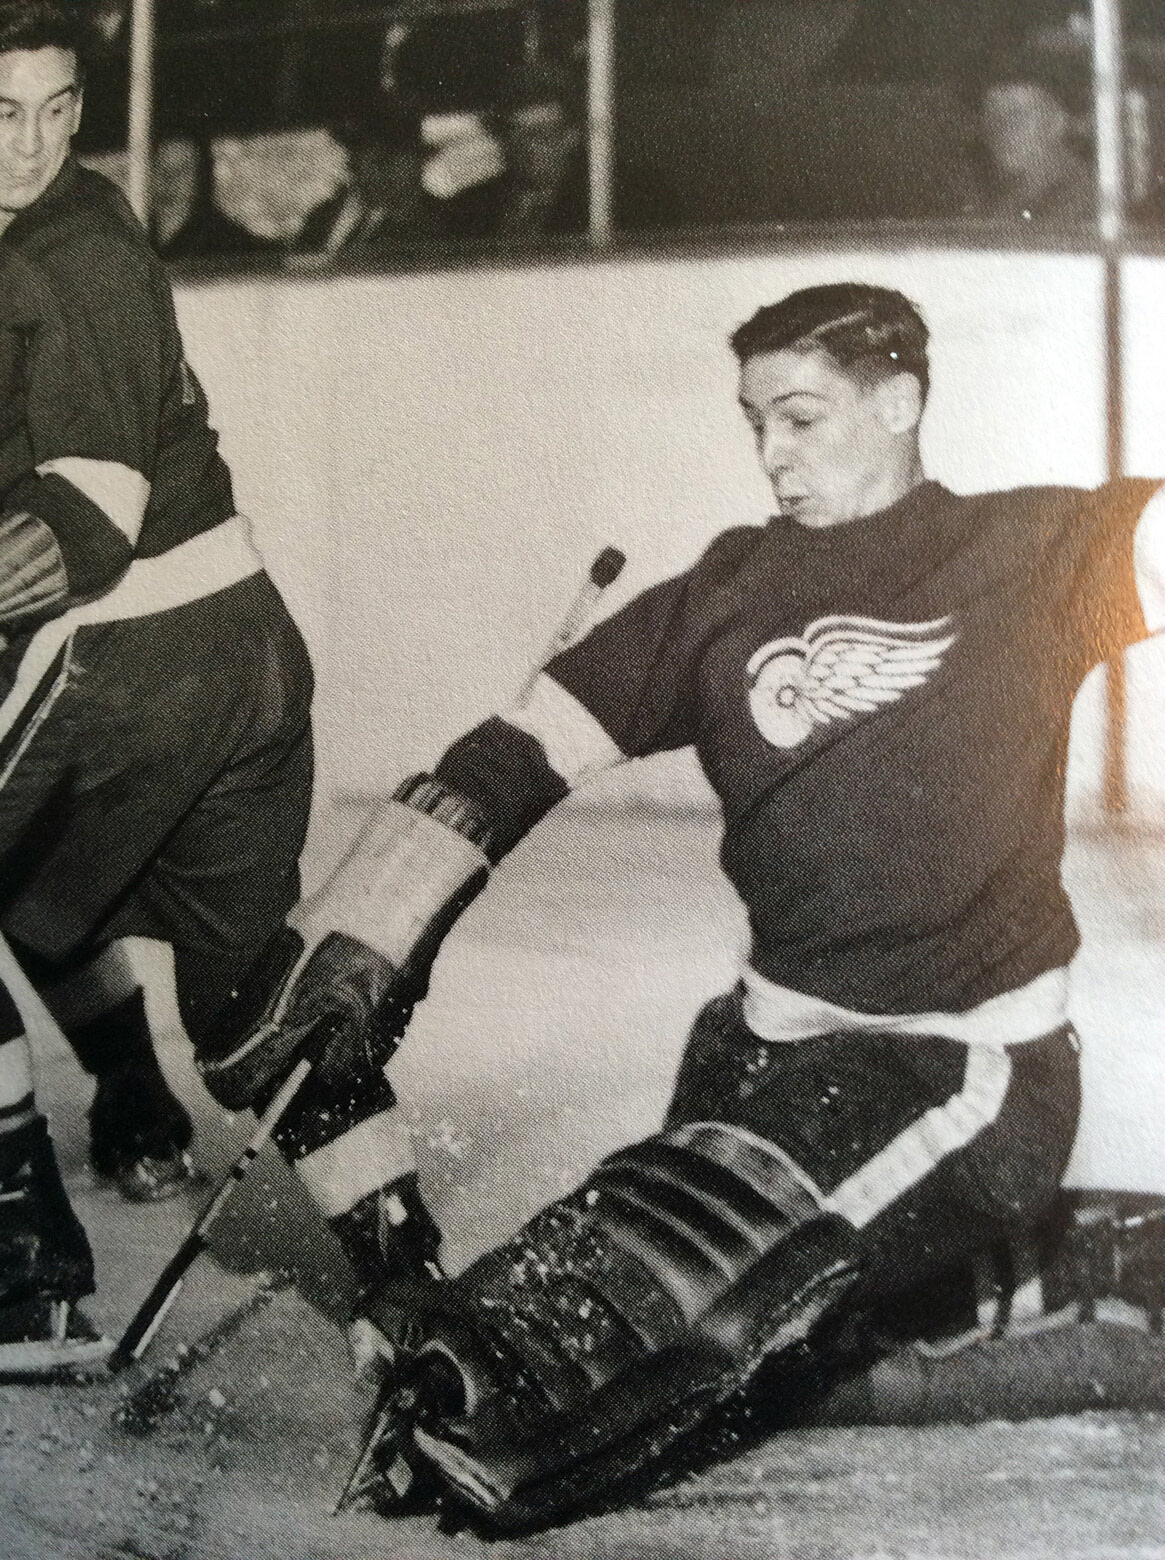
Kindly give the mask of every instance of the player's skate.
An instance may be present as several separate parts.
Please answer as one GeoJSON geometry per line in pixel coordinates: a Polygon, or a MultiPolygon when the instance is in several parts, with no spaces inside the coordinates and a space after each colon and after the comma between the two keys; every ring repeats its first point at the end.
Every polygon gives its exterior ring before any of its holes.
{"type": "Polygon", "coordinates": [[[38,1117],[9,1135],[4,1145],[4,1172],[0,1180],[0,1378],[49,1376],[64,1372],[85,1372],[102,1366],[112,1350],[112,1341],[101,1337],[76,1308],[77,1300],[93,1291],[93,1264],[87,1238],[68,1201],[44,1120],[38,1117]]]}
{"type": "Polygon", "coordinates": [[[363,1449],[337,1505],[336,1512],[364,1500],[386,1514],[413,1510],[441,1486],[421,1460],[410,1457],[415,1399],[407,1389],[414,1357],[425,1336],[418,1320],[444,1276],[439,1260],[440,1231],[419,1195],[415,1176],[410,1175],[368,1196],[332,1225],[365,1284],[349,1329],[349,1343],[358,1375],[379,1381],[376,1406],[367,1425],[363,1449]]]}
{"type": "Polygon", "coordinates": [[[115,1183],[122,1196],[133,1202],[152,1202],[176,1195],[195,1179],[194,1163],[188,1151],[194,1134],[190,1114],[173,1094],[158,1063],[140,986],[123,1000],[85,1023],[65,1024],[65,1034],[83,1067],[95,1080],[95,1091],[89,1111],[90,1161],[96,1174],[115,1183]]]}
{"type": "Polygon", "coordinates": [[[115,1182],[122,1196],[133,1202],[153,1202],[174,1196],[195,1180],[196,1172],[188,1149],[194,1133],[190,1115],[170,1091],[155,1063],[153,1068],[137,1071],[128,1069],[99,1078],[89,1112],[90,1134],[90,1161],[96,1174],[115,1182]]]}

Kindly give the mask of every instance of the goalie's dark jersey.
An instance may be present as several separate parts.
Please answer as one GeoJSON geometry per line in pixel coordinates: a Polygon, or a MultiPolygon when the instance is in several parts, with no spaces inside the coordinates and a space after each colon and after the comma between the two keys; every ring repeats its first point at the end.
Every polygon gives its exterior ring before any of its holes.
{"type": "Polygon", "coordinates": [[[778,984],[867,1013],[959,1012],[1067,962],[1079,941],[1060,876],[1066,760],[1072,700],[1088,670],[1146,633],[1135,587],[1132,535],[1152,484],[1126,481],[1095,492],[1048,488],[964,497],[928,482],[877,516],[823,530],[783,520],[723,533],[689,572],[647,591],[549,664],[548,673],[592,714],[623,753],[632,757],[693,744],[725,811],[722,863],[751,917],[753,967],[778,984]]]}

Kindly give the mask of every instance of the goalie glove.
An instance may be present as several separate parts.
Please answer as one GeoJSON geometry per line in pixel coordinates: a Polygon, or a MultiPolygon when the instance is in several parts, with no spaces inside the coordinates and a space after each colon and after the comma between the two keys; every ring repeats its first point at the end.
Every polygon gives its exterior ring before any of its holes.
{"type": "Polygon", "coordinates": [[[491,828],[477,807],[428,775],[408,779],[362,831],[351,850],[318,894],[300,907],[270,943],[213,1024],[196,1064],[210,1093],[227,1109],[262,1108],[302,1057],[311,1060],[321,1083],[333,1088],[350,1087],[387,1064],[428,986],[429,974],[443,938],[489,878],[491,828]]]}

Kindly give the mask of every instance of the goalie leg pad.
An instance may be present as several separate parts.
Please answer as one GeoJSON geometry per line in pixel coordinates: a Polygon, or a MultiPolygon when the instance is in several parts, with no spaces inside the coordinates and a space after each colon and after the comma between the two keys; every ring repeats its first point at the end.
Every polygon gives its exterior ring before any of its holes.
{"type": "Polygon", "coordinates": [[[577,1193],[552,1206],[510,1241],[434,1293],[444,1312],[428,1320],[429,1351],[440,1355],[446,1406],[450,1362],[462,1370],[464,1397],[458,1413],[425,1411],[423,1388],[414,1437],[417,1446],[454,1488],[503,1527],[574,1515],[613,1484],[645,1468],[747,1382],[763,1358],[799,1343],[858,1276],[857,1236],[851,1224],[824,1209],[821,1198],[777,1148],[729,1126],[702,1124],[670,1131],[609,1158],[577,1193]]]}
{"type": "Polygon", "coordinates": [[[444,935],[487,881],[489,831],[476,808],[423,775],[407,783],[371,820],[322,890],[293,914],[292,923],[277,934],[211,1028],[211,1038],[196,1060],[210,1094],[230,1110],[263,1106],[299,1059],[309,1056],[320,1074],[314,1089],[324,1099],[334,1089],[344,1091],[387,1064],[427,988],[430,969],[444,935]]]}

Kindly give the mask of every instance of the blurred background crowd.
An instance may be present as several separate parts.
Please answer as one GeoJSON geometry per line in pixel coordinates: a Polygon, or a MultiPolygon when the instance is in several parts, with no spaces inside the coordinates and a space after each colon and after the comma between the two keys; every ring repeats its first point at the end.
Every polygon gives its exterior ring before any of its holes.
{"type": "MultiPolygon", "coordinates": [[[[586,236],[592,196],[587,3],[572,0],[157,0],[154,229],[159,250],[175,262],[227,256],[307,269],[334,261],[380,266],[462,247],[556,246],[586,236]]],[[[616,0],[610,213],[614,234],[650,244],[661,235],[769,229],[775,225],[946,222],[1022,225],[1071,235],[1096,220],[1090,18],[1084,0],[616,0]]],[[[1149,233],[1165,222],[1165,0],[1125,0],[1127,181],[1130,219],[1149,233]]],[[[118,177],[125,159],[129,0],[97,0],[103,51],[89,82],[84,137],[87,160],[118,177]]]]}

